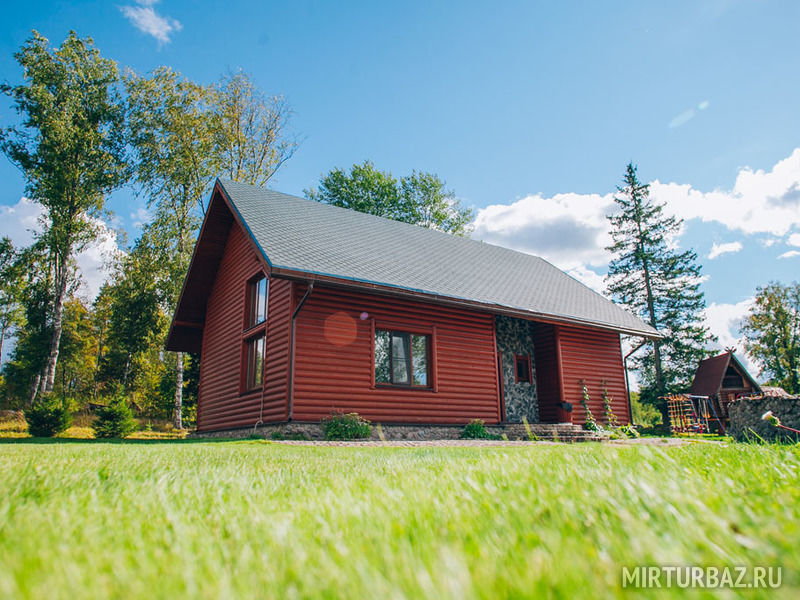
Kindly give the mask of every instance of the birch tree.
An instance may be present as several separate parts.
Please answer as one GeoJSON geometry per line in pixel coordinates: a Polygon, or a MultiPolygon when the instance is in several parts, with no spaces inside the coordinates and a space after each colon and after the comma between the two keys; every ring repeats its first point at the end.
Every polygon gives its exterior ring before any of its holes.
{"type": "Polygon", "coordinates": [[[219,158],[221,175],[232,180],[262,187],[293,154],[298,145],[298,141],[286,133],[292,110],[282,96],[267,96],[255,85],[247,74],[241,71],[223,77],[215,87],[214,112],[216,123],[215,141],[219,158]]]}
{"type": "Polygon", "coordinates": [[[2,357],[5,340],[23,321],[23,315],[21,302],[22,274],[12,242],[7,236],[0,240],[0,365],[2,361],[2,357]]]}
{"type": "Polygon", "coordinates": [[[38,236],[49,252],[50,266],[46,322],[50,328],[46,362],[38,376],[41,392],[52,392],[61,339],[64,307],[70,285],[75,278],[74,257],[94,236],[93,218],[103,212],[106,196],[128,178],[125,156],[124,113],[118,89],[118,69],[113,61],[102,57],[90,38],[80,38],[72,31],[60,47],[53,49],[46,38],[35,31],[14,57],[23,69],[23,83],[17,85],[1,84],[0,91],[11,98],[13,108],[21,116],[21,124],[0,129],[0,146],[8,158],[22,170],[26,181],[26,195],[44,208],[43,230],[38,236]]]}
{"type": "MultiPolygon", "coordinates": [[[[167,67],[159,67],[148,78],[130,74],[125,78],[129,95],[131,140],[136,152],[136,179],[154,216],[143,234],[151,253],[153,278],[157,278],[163,310],[167,314],[173,314],[191,256],[195,234],[199,227],[203,201],[218,168],[214,121],[210,110],[211,90],[187,79],[167,67]]],[[[177,352],[173,424],[176,429],[182,429],[182,400],[184,357],[183,352],[177,352]]]]}

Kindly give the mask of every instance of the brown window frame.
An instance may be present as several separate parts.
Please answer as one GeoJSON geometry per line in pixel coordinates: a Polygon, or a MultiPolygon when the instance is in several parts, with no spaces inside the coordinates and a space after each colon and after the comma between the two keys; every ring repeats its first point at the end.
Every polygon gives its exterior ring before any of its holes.
{"type": "Polygon", "coordinates": [[[265,373],[267,357],[267,325],[269,313],[269,279],[263,271],[259,272],[247,279],[244,292],[245,297],[241,344],[240,379],[240,395],[248,394],[262,389],[265,384],[265,373]],[[258,288],[261,281],[265,281],[264,316],[263,320],[256,322],[257,314],[258,288]],[[253,363],[256,355],[251,349],[260,341],[262,345],[261,369],[258,377],[256,377],[253,363]]]}
{"type": "Polygon", "coordinates": [[[261,389],[264,383],[264,376],[266,361],[266,336],[264,330],[258,334],[247,338],[244,343],[245,347],[244,351],[245,357],[244,380],[244,391],[247,392],[261,389]],[[256,345],[261,343],[261,360],[260,369],[254,368],[257,361],[256,345]]]}
{"type": "Polygon", "coordinates": [[[269,280],[264,273],[260,273],[247,280],[245,295],[246,301],[243,330],[247,331],[263,325],[268,320],[269,312],[269,280]],[[263,310],[264,315],[262,320],[257,320],[258,316],[257,309],[258,311],[259,284],[264,281],[264,289],[265,293],[263,310]]]}
{"type": "Polygon", "coordinates": [[[516,384],[524,383],[533,384],[532,363],[530,355],[523,355],[515,354],[514,366],[515,380],[516,384]],[[519,378],[519,365],[520,361],[525,361],[527,365],[526,371],[528,378],[527,380],[519,378]]]}
{"type": "Polygon", "coordinates": [[[402,327],[383,326],[374,323],[372,335],[372,374],[373,384],[375,388],[396,389],[427,390],[436,391],[434,379],[435,367],[435,329],[419,330],[402,327]],[[394,373],[392,355],[392,335],[407,336],[409,353],[407,373],[409,377],[409,383],[403,383],[377,381],[376,356],[376,342],[379,332],[385,332],[389,334],[389,379],[394,380],[394,373]],[[426,385],[414,384],[414,358],[412,336],[424,337],[426,341],[426,385]]]}

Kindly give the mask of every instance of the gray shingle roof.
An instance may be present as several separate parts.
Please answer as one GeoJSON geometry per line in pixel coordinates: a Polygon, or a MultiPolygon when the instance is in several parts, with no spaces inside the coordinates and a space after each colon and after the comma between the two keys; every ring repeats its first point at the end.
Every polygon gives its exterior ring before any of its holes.
{"type": "Polygon", "coordinates": [[[498,310],[509,309],[541,317],[547,317],[649,336],[658,335],[650,326],[541,258],[482,242],[332,206],[241,183],[220,179],[223,189],[270,265],[276,268],[380,285],[482,304],[498,310]]]}

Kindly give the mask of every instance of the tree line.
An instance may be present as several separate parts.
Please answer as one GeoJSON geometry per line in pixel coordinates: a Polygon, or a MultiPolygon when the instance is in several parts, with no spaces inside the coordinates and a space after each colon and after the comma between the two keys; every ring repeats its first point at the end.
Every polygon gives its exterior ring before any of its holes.
{"type": "Polygon", "coordinates": [[[197,359],[162,351],[168,320],[175,307],[211,183],[217,175],[262,186],[293,153],[298,142],[286,133],[291,111],[282,97],[267,97],[244,72],[228,73],[212,85],[201,85],[164,66],[144,76],[119,67],[115,61],[102,56],[91,40],[72,32],[56,49],[36,31],[14,56],[24,72],[22,84],[0,86],[20,118],[18,124],[0,129],[0,148],[24,175],[26,196],[41,206],[43,217],[31,247],[15,249],[7,238],[1,241],[0,337],[15,331],[16,344],[3,372],[4,403],[31,405],[40,397],[56,395],[77,407],[91,400],[98,403],[122,394],[156,416],[172,411],[175,427],[182,427],[183,394],[195,394],[197,359]],[[75,257],[90,244],[103,226],[108,195],[128,184],[145,200],[151,218],[129,251],[111,259],[114,273],[91,304],[76,295],[79,279],[75,257]]]}

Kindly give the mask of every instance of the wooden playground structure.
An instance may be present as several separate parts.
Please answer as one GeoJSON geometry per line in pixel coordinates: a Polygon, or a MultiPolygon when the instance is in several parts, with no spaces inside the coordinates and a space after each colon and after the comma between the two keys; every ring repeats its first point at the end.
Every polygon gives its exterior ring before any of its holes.
{"type": "Polygon", "coordinates": [[[721,435],[725,434],[724,416],[720,414],[719,406],[715,406],[714,400],[707,396],[684,394],[674,394],[664,397],[667,403],[671,430],[673,434],[695,434],[716,433],[721,435]]]}

